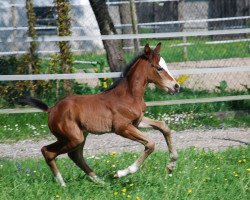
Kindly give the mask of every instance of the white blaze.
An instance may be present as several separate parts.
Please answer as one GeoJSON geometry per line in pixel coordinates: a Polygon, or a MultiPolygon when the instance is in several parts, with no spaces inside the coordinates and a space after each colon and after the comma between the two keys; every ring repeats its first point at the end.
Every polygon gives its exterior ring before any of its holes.
{"type": "Polygon", "coordinates": [[[166,63],[164,59],[161,57],[160,60],[159,64],[170,76],[174,79],[168,68],[166,63]]]}

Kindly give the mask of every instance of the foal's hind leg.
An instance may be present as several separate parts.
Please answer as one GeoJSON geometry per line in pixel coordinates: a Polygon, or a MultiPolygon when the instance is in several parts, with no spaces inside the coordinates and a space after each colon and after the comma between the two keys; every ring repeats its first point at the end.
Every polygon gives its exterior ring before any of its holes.
{"type": "Polygon", "coordinates": [[[67,133],[68,137],[63,140],[59,140],[56,142],[47,146],[44,146],[41,150],[45,159],[51,170],[55,178],[55,180],[59,182],[62,186],[66,186],[66,185],[57,167],[55,160],[56,157],[61,154],[67,153],[74,150],[78,148],[79,145],[83,143],[84,139],[82,132],[73,125],[72,126],[68,126],[68,128],[73,128],[71,129],[67,129],[68,131],[67,133]]]}
{"type": "Polygon", "coordinates": [[[176,163],[177,158],[178,160],[178,155],[175,147],[172,140],[171,131],[166,125],[165,122],[161,121],[158,121],[145,117],[141,121],[151,126],[155,129],[161,131],[166,141],[170,154],[170,162],[167,166],[169,174],[173,173],[171,172],[175,169],[176,163]]]}
{"type": "Polygon", "coordinates": [[[129,174],[135,173],[140,167],[146,158],[153,152],[155,147],[155,143],[150,139],[145,136],[145,135],[132,125],[130,124],[125,127],[121,128],[117,131],[117,135],[118,134],[126,138],[139,142],[145,146],[145,149],[142,155],[131,165],[125,169],[123,170],[119,170],[114,176],[115,178],[119,178],[125,176],[129,174]]]}
{"type": "Polygon", "coordinates": [[[80,144],[78,148],[68,153],[68,155],[73,162],[82,170],[88,175],[92,182],[99,183],[103,184],[104,183],[93,171],[88,165],[85,160],[83,156],[83,148],[85,144],[87,135],[85,135],[85,138],[82,144],[80,144]]]}
{"type": "Polygon", "coordinates": [[[54,143],[47,146],[44,146],[41,150],[44,157],[53,174],[56,181],[60,184],[65,187],[66,185],[60,172],[56,164],[55,158],[58,156],[57,148],[58,150],[62,144],[62,142],[58,141],[54,143]]]}

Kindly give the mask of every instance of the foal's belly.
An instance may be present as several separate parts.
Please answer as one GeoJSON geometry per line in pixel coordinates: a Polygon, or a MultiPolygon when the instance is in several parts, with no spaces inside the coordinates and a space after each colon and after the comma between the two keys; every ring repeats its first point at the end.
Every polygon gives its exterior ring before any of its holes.
{"type": "Polygon", "coordinates": [[[98,116],[90,116],[86,118],[84,119],[86,120],[82,121],[82,129],[90,133],[96,134],[100,134],[107,133],[112,131],[112,119],[108,117],[98,116]]]}

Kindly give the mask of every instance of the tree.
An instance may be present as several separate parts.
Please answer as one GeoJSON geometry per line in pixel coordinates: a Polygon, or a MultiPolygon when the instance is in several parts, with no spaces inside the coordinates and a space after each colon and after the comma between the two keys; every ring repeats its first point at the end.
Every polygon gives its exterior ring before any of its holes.
{"type": "MultiPolygon", "coordinates": [[[[38,57],[37,52],[36,54],[38,44],[34,41],[32,41],[31,43],[30,41],[29,54],[27,55],[27,59],[29,70],[29,74],[38,73],[39,73],[38,64],[38,57]]],[[[33,5],[33,1],[31,0],[26,0],[27,17],[28,21],[28,36],[32,38],[33,39],[37,38],[37,34],[35,29],[35,25],[36,17],[34,11],[33,5]]],[[[30,87],[31,95],[34,96],[35,96],[35,85],[33,81],[30,81],[30,87]]]]}
{"type": "MultiPolygon", "coordinates": [[[[131,5],[123,3],[125,4],[120,4],[119,6],[119,10],[121,22],[121,24],[132,24],[131,14],[127,14],[130,13],[130,6],[131,5]]],[[[132,47],[133,45],[133,40],[127,39],[126,39],[122,41],[123,43],[123,47],[132,47]]],[[[132,34],[133,32],[132,33],[132,29],[129,25],[128,27],[123,27],[122,30],[122,34],[132,34]]],[[[128,51],[130,51],[129,49],[128,51]]]]}
{"type": "MultiPolygon", "coordinates": [[[[117,32],[115,28],[112,20],[109,14],[108,9],[106,3],[106,1],[102,0],[89,0],[91,6],[95,15],[100,31],[101,35],[112,35],[117,34],[117,32]]],[[[120,40],[103,40],[103,44],[105,49],[107,53],[107,58],[110,68],[111,72],[121,71],[125,65],[124,52],[122,48],[122,41],[120,40]]]]}
{"type": "MultiPolygon", "coordinates": [[[[70,5],[69,0],[55,0],[57,10],[58,18],[57,22],[58,24],[58,35],[61,36],[69,36],[71,35],[71,31],[70,29],[71,25],[70,18],[70,5]]],[[[71,67],[73,62],[70,44],[69,43],[68,41],[61,41],[63,42],[59,42],[60,56],[61,63],[60,63],[62,67],[62,72],[67,74],[72,72],[71,71],[71,67]]],[[[66,94],[70,93],[71,91],[71,84],[70,80],[64,80],[63,83],[63,87],[66,94]]]]}

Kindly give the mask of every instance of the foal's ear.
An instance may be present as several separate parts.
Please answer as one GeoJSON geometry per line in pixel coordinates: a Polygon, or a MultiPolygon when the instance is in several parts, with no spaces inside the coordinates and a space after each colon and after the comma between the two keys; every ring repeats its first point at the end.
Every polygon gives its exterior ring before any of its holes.
{"type": "Polygon", "coordinates": [[[144,53],[146,57],[149,57],[151,52],[151,50],[149,44],[146,44],[144,48],[144,53]]]}
{"type": "Polygon", "coordinates": [[[155,53],[159,54],[161,49],[161,42],[159,42],[154,50],[154,54],[155,53]]]}

